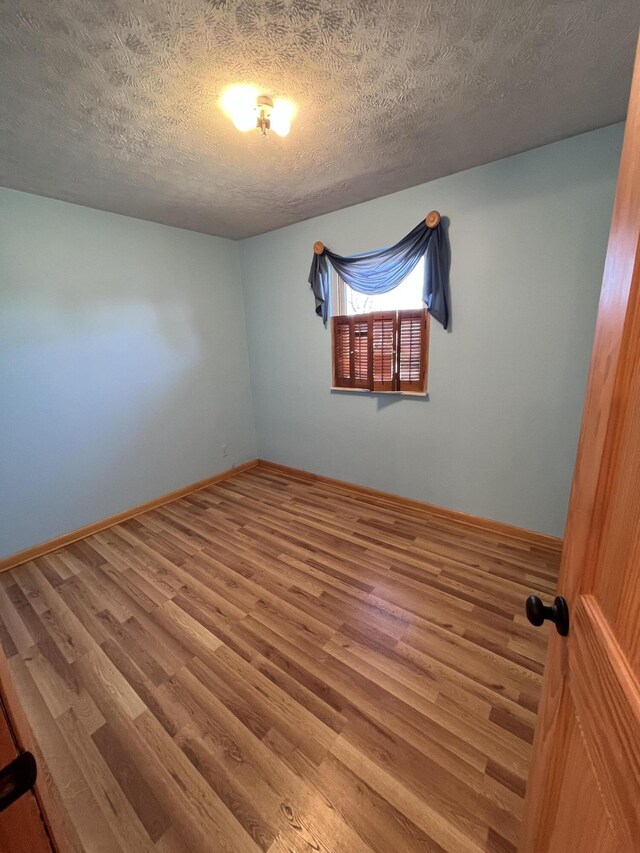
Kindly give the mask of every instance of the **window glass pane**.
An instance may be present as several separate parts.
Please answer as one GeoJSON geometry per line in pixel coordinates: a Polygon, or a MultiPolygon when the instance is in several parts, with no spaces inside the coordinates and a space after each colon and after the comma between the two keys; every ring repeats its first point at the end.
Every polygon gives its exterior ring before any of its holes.
{"type": "Polygon", "coordinates": [[[423,307],[422,297],[424,282],[424,258],[422,258],[411,273],[395,288],[387,293],[371,296],[354,291],[343,282],[338,283],[340,287],[344,289],[346,300],[346,314],[350,315],[384,311],[391,311],[411,309],[418,309],[423,307]]]}

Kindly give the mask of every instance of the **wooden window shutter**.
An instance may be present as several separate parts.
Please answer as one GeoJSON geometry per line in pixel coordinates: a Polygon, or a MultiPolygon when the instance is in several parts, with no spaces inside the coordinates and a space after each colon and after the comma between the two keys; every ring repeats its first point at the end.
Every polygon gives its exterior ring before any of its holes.
{"type": "Polygon", "coordinates": [[[353,317],[353,387],[371,389],[371,370],[372,358],[371,335],[371,315],[359,315],[353,317]]]}
{"type": "Polygon", "coordinates": [[[332,317],[333,355],[333,386],[337,388],[353,388],[381,392],[403,392],[422,393],[426,392],[428,328],[428,316],[425,310],[414,310],[382,312],[363,315],[341,315],[332,317]]]}
{"type": "Polygon", "coordinates": [[[407,310],[398,312],[398,350],[397,354],[398,370],[398,390],[405,391],[422,392],[426,391],[426,360],[428,337],[428,316],[425,310],[407,310]]]}
{"type": "Polygon", "coordinates": [[[332,317],[333,331],[333,387],[353,387],[354,371],[352,349],[352,333],[353,323],[352,318],[345,316],[336,316],[332,317]]]}
{"type": "Polygon", "coordinates": [[[376,391],[396,391],[396,351],[397,319],[396,312],[379,312],[371,315],[372,333],[373,367],[371,390],[376,391]]]}

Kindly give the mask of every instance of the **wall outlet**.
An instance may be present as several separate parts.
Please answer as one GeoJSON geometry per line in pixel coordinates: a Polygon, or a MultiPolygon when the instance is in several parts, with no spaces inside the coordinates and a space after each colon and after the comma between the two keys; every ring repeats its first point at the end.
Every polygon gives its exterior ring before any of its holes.
{"type": "Polygon", "coordinates": [[[222,447],[222,455],[223,457],[227,457],[228,455],[228,448],[226,444],[223,444],[222,447]]]}

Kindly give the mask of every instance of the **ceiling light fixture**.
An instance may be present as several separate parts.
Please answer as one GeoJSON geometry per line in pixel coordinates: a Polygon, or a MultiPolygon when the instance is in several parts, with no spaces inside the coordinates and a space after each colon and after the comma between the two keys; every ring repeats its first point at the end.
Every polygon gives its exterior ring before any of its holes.
{"type": "Polygon", "coordinates": [[[290,132],[292,118],[295,113],[295,107],[290,101],[280,98],[272,99],[269,95],[260,94],[256,88],[249,86],[239,85],[230,87],[223,95],[220,103],[223,110],[231,119],[238,130],[242,132],[246,132],[255,128],[259,129],[264,138],[267,134],[270,129],[283,138],[290,132]]]}

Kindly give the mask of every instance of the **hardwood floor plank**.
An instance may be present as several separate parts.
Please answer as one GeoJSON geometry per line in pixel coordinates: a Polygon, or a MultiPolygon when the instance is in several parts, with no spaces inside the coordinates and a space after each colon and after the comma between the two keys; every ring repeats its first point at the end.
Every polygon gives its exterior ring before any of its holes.
{"type": "Polygon", "coordinates": [[[25,623],[20,615],[13,605],[10,598],[7,593],[6,587],[0,585],[0,615],[11,639],[12,644],[21,653],[27,652],[34,644],[34,639],[25,623]]]}
{"type": "MultiPolygon", "coordinates": [[[[445,816],[432,806],[429,799],[425,800],[396,777],[395,773],[390,773],[378,764],[364,752],[340,737],[334,745],[332,753],[360,779],[366,779],[369,786],[381,797],[423,831],[436,845],[445,850],[460,853],[477,853],[484,848],[458,829],[457,825],[447,820],[445,816]]],[[[381,850],[387,849],[377,844],[375,849],[381,850]]]]}
{"type": "Polygon", "coordinates": [[[39,771],[47,774],[51,783],[48,787],[57,795],[67,837],[77,851],[97,851],[101,853],[117,853],[123,849],[116,838],[110,824],[106,819],[70,749],[50,711],[47,701],[40,693],[25,664],[19,657],[14,657],[10,662],[12,677],[28,717],[38,744],[46,760],[46,766],[39,771]]]}
{"type": "Polygon", "coordinates": [[[174,718],[173,709],[166,706],[163,694],[145,675],[136,664],[114,640],[107,640],[102,645],[102,649],[137,694],[147,708],[156,718],[171,737],[175,736],[179,728],[179,724],[174,718]]]}
{"type": "Polygon", "coordinates": [[[276,837],[277,831],[272,823],[267,820],[253,804],[233,775],[228,773],[223,763],[218,760],[214,752],[210,750],[196,731],[182,728],[175,740],[179,747],[235,817],[247,833],[263,851],[267,851],[276,837]]]}
{"type": "Polygon", "coordinates": [[[416,853],[427,850],[440,853],[443,849],[399,810],[331,754],[317,767],[310,766],[295,748],[284,758],[290,766],[307,777],[347,824],[353,828],[366,844],[374,849],[382,848],[391,851],[404,851],[416,853]]]}
{"type": "Polygon", "coordinates": [[[146,710],[146,706],[128,682],[111,662],[101,649],[97,649],[75,661],[73,665],[74,674],[87,690],[107,721],[115,709],[125,714],[130,720],[134,720],[146,710]]]}
{"type": "Polygon", "coordinates": [[[122,745],[107,722],[106,724],[92,734],[92,739],[125,797],[152,841],[157,841],[170,826],[170,822],[140,769],[130,761],[122,745]]]}
{"type": "Polygon", "coordinates": [[[522,614],[527,593],[552,594],[559,560],[556,550],[334,484],[260,466],[95,534],[0,576],[0,639],[59,803],[74,851],[186,851],[232,853],[362,853],[514,851],[520,824],[548,632],[532,630],[522,614]]]}
{"type": "MultiPolygon", "coordinates": [[[[60,716],[57,721],[59,729],[71,754],[77,763],[105,819],[109,823],[123,850],[140,851],[153,851],[155,839],[153,832],[148,832],[136,811],[135,804],[140,797],[140,791],[128,789],[119,785],[110,770],[115,758],[96,746],[96,737],[107,728],[106,723],[90,737],[81,722],[77,718],[71,709],[60,716]]],[[[159,822],[155,816],[150,828],[159,822]]]]}

